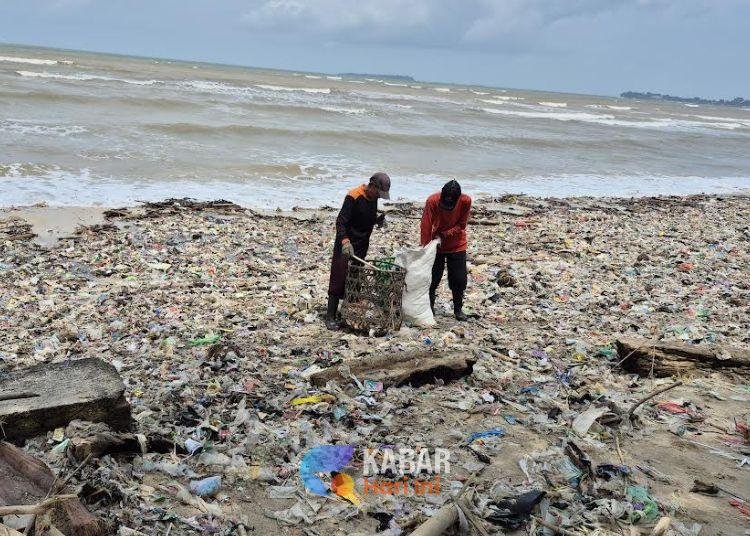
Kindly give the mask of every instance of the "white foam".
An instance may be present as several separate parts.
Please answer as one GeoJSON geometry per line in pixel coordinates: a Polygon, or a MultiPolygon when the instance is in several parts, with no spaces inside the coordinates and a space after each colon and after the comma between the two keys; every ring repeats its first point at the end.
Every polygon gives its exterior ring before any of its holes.
{"type": "Polygon", "coordinates": [[[614,110],[623,111],[631,110],[632,108],[633,107],[627,106],[621,106],[611,105],[607,105],[607,108],[614,110]]]}
{"type": "Polygon", "coordinates": [[[340,76],[326,76],[326,78],[330,80],[334,80],[339,81],[337,80],[342,80],[342,77],[340,76]]]}
{"type": "Polygon", "coordinates": [[[489,92],[485,92],[479,91],[471,90],[472,92],[473,93],[477,95],[489,95],[489,92]]]}
{"type": "Polygon", "coordinates": [[[434,91],[443,92],[450,92],[451,90],[450,88],[438,87],[432,89],[436,90],[434,91]]]}
{"type": "Polygon", "coordinates": [[[295,91],[300,91],[308,93],[327,94],[331,92],[331,88],[316,88],[294,87],[281,86],[261,84],[256,84],[255,87],[256,87],[272,91],[282,91],[286,92],[295,91]]]}
{"type": "Polygon", "coordinates": [[[320,106],[319,109],[331,112],[337,113],[341,113],[349,115],[364,115],[368,113],[367,109],[359,108],[351,108],[335,106],[320,106]]]}
{"type": "Polygon", "coordinates": [[[400,83],[395,83],[384,81],[383,84],[387,86],[402,87],[408,87],[408,84],[400,83]]]}
{"type": "Polygon", "coordinates": [[[409,87],[413,89],[421,89],[424,87],[420,85],[410,85],[409,87]]]}
{"type": "Polygon", "coordinates": [[[76,125],[60,125],[41,123],[33,123],[29,121],[8,119],[6,120],[0,120],[0,132],[11,134],[47,136],[59,136],[63,137],[88,132],[84,126],[76,125]]]}
{"type": "Polygon", "coordinates": [[[700,106],[697,104],[693,104],[685,103],[684,106],[693,108],[697,108],[700,106]]]}
{"type": "Polygon", "coordinates": [[[737,122],[718,122],[712,123],[665,118],[657,118],[652,120],[636,121],[621,119],[609,114],[596,114],[581,112],[567,112],[559,113],[539,111],[524,111],[490,108],[481,108],[487,113],[538,119],[547,119],[561,121],[578,121],[613,126],[662,130],[670,130],[685,131],[707,129],[735,130],[747,126],[737,122]]]}
{"type": "Polygon", "coordinates": [[[494,104],[504,104],[505,102],[525,100],[523,97],[505,96],[494,96],[490,99],[479,99],[483,102],[494,104]]]}
{"type": "MultiPolygon", "coordinates": [[[[22,171],[13,169],[14,164],[7,166],[11,171],[2,179],[3,187],[2,206],[20,206],[43,202],[56,206],[78,205],[83,206],[113,206],[134,205],[141,201],[154,201],[172,197],[188,197],[205,200],[216,199],[216,192],[222,192],[222,197],[252,208],[269,208],[316,207],[339,204],[347,189],[361,178],[368,169],[349,166],[332,174],[326,169],[320,174],[305,167],[301,161],[299,165],[305,176],[277,179],[259,179],[257,184],[272,184],[271,188],[247,188],[246,181],[177,179],[160,181],[138,178],[116,178],[100,175],[85,167],[76,171],[31,164],[18,164],[26,168],[22,171]]],[[[461,180],[464,191],[500,195],[513,192],[539,196],[569,197],[582,195],[607,196],[687,195],[697,193],[743,193],[748,191],[750,177],[719,177],[620,175],[603,176],[562,174],[564,175],[522,177],[500,180],[493,178],[469,178],[461,180]]],[[[447,178],[423,174],[401,176],[398,200],[420,201],[434,191],[435,184],[444,182],[447,178]]]]}
{"type": "Polygon", "coordinates": [[[46,72],[16,71],[17,74],[24,77],[31,77],[80,81],[98,80],[105,81],[112,81],[138,85],[152,85],[163,82],[158,80],[143,80],[116,78],[104,76],[85,74],[87,73],[78,73],[70,75],[46,72]]]}
{"type": "Polygon", "coordinates": [[[559,108],[563,108],[567,107],[567,103],[565,102],[550,102],[542,101],[538,103],[543,106],[550,107],[559,108]]]}
{"type": "Polygon", "coordinates": [[[19,63],[37,65],[54,65],[58,64],[58,61],[45,59],[31,58],[16,57],[0,56],[0,62],[19,63]]]}
{"type": "Polygon", "coordinates": [[[305,75],[305,78],[312,79],[319,79],[323,78],[321,76],[311,75],[305,75]]]}

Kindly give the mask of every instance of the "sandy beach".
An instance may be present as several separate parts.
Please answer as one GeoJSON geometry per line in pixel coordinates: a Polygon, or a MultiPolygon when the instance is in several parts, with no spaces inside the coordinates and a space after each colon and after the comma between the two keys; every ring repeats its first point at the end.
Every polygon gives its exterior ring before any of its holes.
{"type": "MultiPolygon", "coordinates": [[[[182,448],[189,438],[203,447],[192,456],[175,452],[103,456],[89,461],[72,480],[88,509],[106,522],[112,534],[259,534],[267,530],[293,535],[408,534],[474,474],[473,513],[488,520],[492,501],[533,489],[547,493],[551,522],[579,534],[623,534],[634,520],[626,490],[642,486],[659,509],[656,516],[632,525],[646,535],[661,516],[670,516],[674,534],[722,535],[741,534],[749,522],[724,493],[711,496],[690,491],[695,479],[714,483],[740,497],[750,498],[750,439],[741,434],[750,413],[750,375],[734,370],[687,369],[676,378],[624,370],[614,342],[625,335],[709,347],[748,349],[750,342],[750,197],[742,196],[546,199],[511,195],[477,202],[469,226],[469,286],[465,302],[470,322],[454,322],[446,286],[438,292],[438,327],[422,330],[408,327],[384,337],[327,331],[322,323],[336,209],[261,212],[232,205],[165,203],[119,209],[30,207],[0,212],[0,373],[43,363],[98,357],[114,365],[124,379],[137,434],[163,433],[182,448]],[[437,497],[367,496],[361,509],[343,500],[306,494],[298,476],[299,459],[309,446],[320,444],[393,445],[451,449],[452,472],[437,497]],[[364,390],[353,381],[316,386],[309,381],[311,372],[354,358],[365,359],[414,351],[458,352],[476,359],[472,374],[453,382],[364,390]],[[566,442],[574,442],[596,468],[607,464],[629,468],[610,478],[583,478],[584,488],[574,485],[564,467],[566,442]],[[202,505],[186,490],[190,480],[221,475],[221,490],[202,505]],[[592,407],[608,406],[620,422],[595,422],[580,435],[575,420],[592,407]],[[684,384],[641,405],[634,424],[622,417],[639,398],[678,379],[684,384]],[[293,398],[328,394],[317,404],[291,405],[293,398]],[[499,428],[502,434],[466,442],[470,434],[499,428]]],[[[374,231],[369,258],[383,257],[418,243],[419,206],[410,202],[387,205],[387,225],[374,231]]],[[[27,440],[25,447],[57,470],[72,464],[59,445],[76,434],[72,428],[27,440]]],[[[361,459],[353,460],[354,475],[361,474],[361,459]]]]}

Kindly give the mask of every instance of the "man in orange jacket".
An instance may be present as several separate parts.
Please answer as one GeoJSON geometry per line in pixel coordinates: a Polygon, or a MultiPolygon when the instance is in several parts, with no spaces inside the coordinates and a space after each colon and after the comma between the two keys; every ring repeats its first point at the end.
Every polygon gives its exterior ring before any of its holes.
{"type": "Polygon", "coordinates": [[[350,258],[354,256],[364,259],[369,248],[370,237],[375,225],[382,226],[385,214],[377,215],[378,199],[389,199],[390,178],[385,172],[378,172],[371,176],[368,184],[364,184],[348,192],[336,220],[336,234],[330,272],[327,310],[325,318],[326,327],[331,330],[336,330],[339,326],[337,315],[339,301],[344,297],[346,280],[350,258]]]}
{"type": "Polygon", "coordinates": [[[424,246],[437,237],[441,239],[432,271],[432,281],[429,293],[431,306],[434,312],[436,293],[447,263],[448,285],[452,292],[455,319],[463,321],[468,319],[463,310],[464,293],[467,285],[467,268],[466,259],[467,240],[466,229],[472,201],[470,196],[461,193],[461,187],[457,181],[452,180],[444,185],[441,192],[435,193],[427,198],[421,222],[421,245],[424,246]]]}

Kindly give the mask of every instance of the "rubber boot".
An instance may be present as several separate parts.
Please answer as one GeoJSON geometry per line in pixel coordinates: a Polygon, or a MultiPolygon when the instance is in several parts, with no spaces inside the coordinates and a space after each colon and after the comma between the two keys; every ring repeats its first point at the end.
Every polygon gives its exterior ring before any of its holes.
{"type": "Polygon", "coordinates": [[[337,313],[339,301],[338,297],[331,296],[329,295],[328,299],[327,310],[325,318],[325,324],[327,329],[334,331],[340,329],[340,324],[337,318],[337,313]]]}
{"type": "Polygon", "coordinates": [[[454,308],[454,315],[457,320],[462,322],[468,319],[466,315],[463,311],[463,294],[454,294],[453,298],[454,308]]]}

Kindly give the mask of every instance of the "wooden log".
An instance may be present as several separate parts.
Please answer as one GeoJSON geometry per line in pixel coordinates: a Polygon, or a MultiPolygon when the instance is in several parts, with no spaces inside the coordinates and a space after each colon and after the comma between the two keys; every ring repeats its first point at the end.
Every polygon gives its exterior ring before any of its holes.
{"type": "Polygon", "coordinates": [[[70,448],[73,456],[79,461],[83,461],[89,457],[98,458],[105,455],[130,454],[140,454],[144,452],[170,453],[174,451],[179,454],[184,454],[188,453],[182,446],[159,434],[151,434],[139,436],[132,433],[114,432],[104,423],[91,423],[77,420],[71,422],[64,433],[70,440],[70,448]]]}
{"type": "Polygon", "coordinates": [[[636,373],[642,376],[649,376],[653,370],[653,374],[657,377],[674,376],[697,370],[725,370],[750,374],[750,349],[729,346],[697,345],[673,342],[666,342],[636,337],[620,337],[616,343],[618,355],[621,361],[621,365],[626,371],[636,373]]]}
{"type": "MultiPolygon", "coordinates": [[[[0,442],[0,507],[15,505],[26,505],[29,509],[29,513],[37,513],[47,510],[46,508],[39,509],[40,504],[45,504],[45,499],[52,488],[55,478],[51,470],[41,460],[6,442],[0,442]]],[[[62,502],[49,509],[51,521],[67,536],[104,536],[103,528],[98,519],[91,514],[76,497],[62,502]]]]}
{"type": "Polygon", "coordinates": [[[454,502],[451,502],[441,508],[425,522],[412,532],[410,536],[440,536],[457,522],[458,518],[458,508],[454,502]]]}
{"type": "Polygon", "coordinates": [[[35,436],[67,424],[75,418],[96,422],[106,422],[115,429],[126,429],[130,424],[130,407],[124,396],[124,386],[121,378],[113,366],[95,358],[79,360],[54,364],[44,364],[12,372],[0,378],[0,393],[33,393],[40,396],[0,400],[0,420],[3,424],[3,429],[6,439],[21,439],[35,436]]]}
{"type": "Polygon", "coordinates": [[[383,382],[384,387],[410,385],[416,387],[434,382],[438,379],[449,382],[471,374],[476,360],[473,356],[469,356],[464,352],[454,352],[446,354],[432,351],[418,351],[346,360],[342,363],[311,375],[310,380],[313,385],[322,386],[331,380],[348,381],[347,370],[362,382],[366,379],[383,382]]]}

